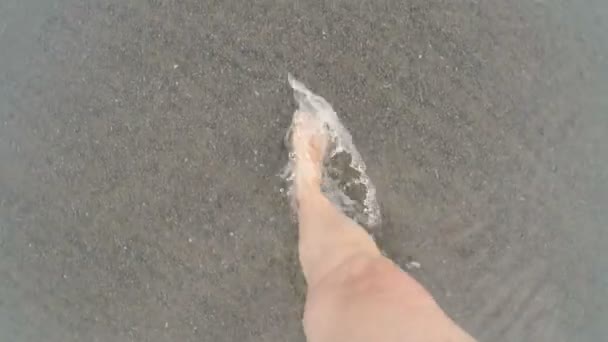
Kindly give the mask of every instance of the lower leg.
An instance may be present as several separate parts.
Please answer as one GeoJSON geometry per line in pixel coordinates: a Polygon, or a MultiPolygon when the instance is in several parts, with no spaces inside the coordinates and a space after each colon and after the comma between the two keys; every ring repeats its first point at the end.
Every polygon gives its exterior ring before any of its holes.
{"type": "Polygon", "coordinates": [[[320,188],[322,167],[326,142],[323,128],[305,113],[296,113],[300,116],[294,128],[293,143],[295,157],[294,182],[299,224],[299,254],[304,274],[308,284],[308,290],[304,322],[308,342],[370,341],[474,341],[451,321],[437,305],[428,292],[412,278],[381,254],[373,240],[363,228],[347,217],[323,195],[320,188]]]}
{"type": "Polygon", "coordinates": [[[324,196],[321,191],[321,181],[322,167],[328,138],[324,127],[309,114],[297,111],[292,139],[295,157],[294,174],[294,181],[299,227],[299,250],[300,260],[307,283],[311,286],[320,280],[327,274],[353,256],[364,255],[376,257],[381,255],[372,238],[366,233],[364,229],[349,218],[324,196]]]}
{"type": "Polygon", "coordinates": [[[306,280],[309,286],[313,286],[338,267],[354,257],[366,256],[371,257],[379,257],[381,254],[375,243],[362,227],[358,225],[336,208],[321,192],[320,188],[311,188],[298,196],[299,246],[300,260],[306,280]]]}

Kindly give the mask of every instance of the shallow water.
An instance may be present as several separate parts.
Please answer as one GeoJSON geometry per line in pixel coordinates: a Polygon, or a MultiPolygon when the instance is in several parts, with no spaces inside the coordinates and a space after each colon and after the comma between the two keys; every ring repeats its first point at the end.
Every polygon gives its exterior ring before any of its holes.
{"type": "Polygon", "coordinates": [[[2,0],[0,8],[0,341],[302,341],[301,316],[305,286],[297,263],[297,233],[277,175],[288,159],[281,141],[294,113],[293,91],[284,78],[290,70],[333,104],[364,160],[382,210],[382,224],[373,230],[380,246],[433,293],[440,305],[459,323],[482,341],[604,341],[608,335],[608,238],[606,229],[608,194],[608,122],[607,1],[454,0],[302,1],[253,1],[244,9],[242,1],[158,0],[2,0]]]}

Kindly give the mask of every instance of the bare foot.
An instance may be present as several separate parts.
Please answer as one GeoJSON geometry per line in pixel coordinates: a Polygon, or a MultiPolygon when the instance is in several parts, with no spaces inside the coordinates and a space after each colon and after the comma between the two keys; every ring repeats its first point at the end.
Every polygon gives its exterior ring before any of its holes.
{"type": "Polygon", "coordinates": [[[292,141],[293,150],[295,157],[295,165],[294,169],[296,192],[300,192],[305,188],[314,187],[319,188],[321,183],[322,170],[328,142],[327,129],[324,125],[315,115],[305,112],[297,111],[294,115],[292,141]]]}

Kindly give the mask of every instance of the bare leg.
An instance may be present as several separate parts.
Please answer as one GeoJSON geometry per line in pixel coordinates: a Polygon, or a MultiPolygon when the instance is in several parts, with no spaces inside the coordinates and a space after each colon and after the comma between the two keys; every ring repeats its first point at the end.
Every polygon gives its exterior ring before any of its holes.
{"type": "Polygon", "coordinates": [[[447,317],[424,288],[381,254],[372,238],[358,225],[343,214],[321,192],[320,185],[323,160],[327,142],[323,127],[308,113],[296,112],[293,145],[296,157],[295,174],[295,193],[298,209],[299,231],[299,250],[300,260],[308,286],[307,300],[304,318],[304,329],[309,342],[372,341],[474,341],[447,317]]]}

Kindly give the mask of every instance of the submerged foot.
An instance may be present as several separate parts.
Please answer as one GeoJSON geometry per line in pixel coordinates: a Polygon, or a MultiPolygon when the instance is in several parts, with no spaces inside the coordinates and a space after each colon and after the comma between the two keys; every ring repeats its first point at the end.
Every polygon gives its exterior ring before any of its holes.
{"type": "Polygon", "coordinates": [[[294,91],[294,97],[298,108],[294,114],[293,121],[285,140],[286,145],[290,152],[290,159],[283,176],[291,183],[289,193],[293,208],[298,208],[298,203],[307,198],[317,200],[317,195],[322,195],[355,221],[369,227],[378,225],[380,221],[380,211],[375,195],[375,189],[366,172],[365,164],[353,143],[349,131],[344,127],[330,103],[320,96],[312,92],[302,83],[289,76],[289,82],[294,91]]]}
{"type": "Polygon", "coordinates": [[[294,116],[292,127],[292,145],[295,161],[294,170],[296,193],[300,194],[307,189],[313,188],[319,189],[321,184],[322,172],[328,141],[327,129],[321,120],[314,115],[306,112],[297,111],[294,116]]]}

